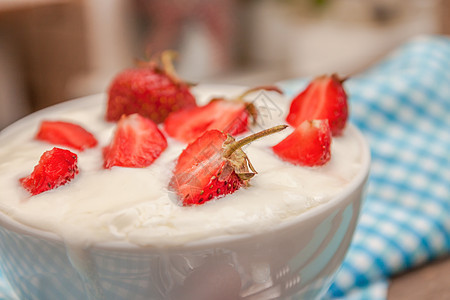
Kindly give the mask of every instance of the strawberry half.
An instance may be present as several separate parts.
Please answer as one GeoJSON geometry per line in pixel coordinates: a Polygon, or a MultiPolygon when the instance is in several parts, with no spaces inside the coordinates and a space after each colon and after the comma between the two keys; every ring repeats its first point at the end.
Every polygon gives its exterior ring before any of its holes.
{"type": "Polygon", "coordinates": [[[109,88],[106,118],[109,121],[118,121],[123,114],[127,115],[138,113],[152,120],[157,123],[163,122],[169,113],[184,108],[193,107],[197,105],[194,97],[190,91],[190,86],[178,78],[171,63],[171,58],[175,53],[167,51],[162,54],[163,67],[155,62],[144,64],[138,68],[125,70],[118,74],[113,80],[109,88]]]}
{"type": "Polygon", "coordinates": [[[79,125],[68,122],[60,121],[43,121],[40,126],[38,133],[36,135],[36,139],[47,142],[53,144],[65,146],[82,151],[87,148],[92,148],[96,146],[98,142],[97,141],[93,134],[92,134],[79,125]]]}
{"type": "Polygon", "coordinates": [[[327,120],[313,120],[311,121],[305,121],[296,128],[293,133],[292,133],[279,143],[273,147],[273,151],[282,159],[296,165],[307,166],[318,166],[323,165],[329,161],[331,157],[330,147],[332,139],[330,127],[327,120]]]}
{"type": "Polygon", "coordinates": [[[287,126],[281,125],[252,135],[237,141],[230,135],[216,130],[211,130],[207,131],[188,146],[180,155],[174,170],[174,174],[169,183],[169,189],[175,192],[182,205],[186,206],[202,204],[215,198],[221,197],[234,192],[242,186],[247,186],[249,181],[256,173],[247,156],[240,148],[254,140],[269,134],[277,132],[286,128],[287,126]]]}
{"type": "Polygon", "coordinates": [[[73,179],[78,172],[79,172],[77,164],[77,155],[68,150],[55,147],[51,150],[44,152],[40,159],[38,164],[34,168],[33,172],[28,176],[20,179],[21,185],[33,195],[36,195],[41,193],[58,187],[65,184],[73,179]]]}
{"type": "Polygon", "coordinates": [[[114,166],[143,168],[151,165],[167,147],[167,142],[164,136],[153,121],[138,114],[131,115],[122,117],[117,124],[117,128],[110,144],[103,149],[104,164],[104,168],[110,168],[114,166]]]}
{"type": "Polygon", "coordinates": [[[270,86],[251,88],[233,100],[228,100],[221,98],[212,99],[209,103],[204,106],[181,110],[170,114],[164,123],[164,128],[168,135],[184,143],[189,143],[204,133],[205,131],[215,129],[233,135],[237,135],[246,132],[248,129],[249,117],[256,121],[257,116],[256,107],[251,103],[243,101],[243,98],[251,93],[261,89],[283,93],[276,87],[270,86]]]}
{"type": "Polygon", "coordinates": [[[324,119],[328,119],[331,130],[333,135],[340,135],[345,127],[348,116],[348,109],[347,96],[342,84],[344,80],[342,80],[335,74],[330,76],[324,75],[316,78],[308,85],[306,89],[296,96],[291,103],[290,110],[286,120],[291,126],[296,127],[306,120],[324,119]]]}

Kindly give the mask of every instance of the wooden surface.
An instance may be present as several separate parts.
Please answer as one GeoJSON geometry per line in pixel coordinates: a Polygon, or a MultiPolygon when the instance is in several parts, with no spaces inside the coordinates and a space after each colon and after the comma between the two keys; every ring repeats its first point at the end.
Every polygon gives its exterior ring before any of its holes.
{"type": "Polygon", "coordinates": [[[412,300],[445,300],[450,299],[450,256],[439,260],[438,260],[424,266],[399,275],[392,279],[388,293],[388,300],[401,300],[405,299],[412,300]]]}

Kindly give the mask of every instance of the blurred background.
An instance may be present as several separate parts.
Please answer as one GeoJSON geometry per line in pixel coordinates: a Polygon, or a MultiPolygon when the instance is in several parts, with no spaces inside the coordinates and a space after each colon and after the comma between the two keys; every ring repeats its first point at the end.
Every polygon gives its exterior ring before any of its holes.
{"type": "Polygon", "coordinates": [[[450,0],[269,0],[4,0],[0,0],[0,128],[33,111],[73,98],[106,91],[110,81],[120,70],[134,65],[135,59],[147,59],[153,53],[166,49],[176,49],[180,54],[176,65],[179,75],[186,80],[195,82],[252,85],[264,84],[294,77],[306,77],[335,72],[345,76],[360,72],[412,37],[423,34],[450,34],[450,0]]]}

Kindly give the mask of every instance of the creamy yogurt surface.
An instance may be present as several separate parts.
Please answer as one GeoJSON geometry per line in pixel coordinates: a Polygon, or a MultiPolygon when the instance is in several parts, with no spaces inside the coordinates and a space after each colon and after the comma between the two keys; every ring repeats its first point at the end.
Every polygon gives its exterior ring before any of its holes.
{"type": "MultiPolygon", "coordinates": [[[[218,236],[226,236],[264,231],[309,209],[327,201],[342,190],[357,175],[362,163],[361,145],[355,134],[355,129],[348,125],[342,136],[334,137],[331,146],[331,159],[325,166],[312,168],[296,166],[283,161],[272,152],[271,147],[291,133],[291,128],[252,143],[244,149],[258,173],[250,182],[250,187],[240,189],[234,193],[199,206],[185,207],[179,205],[174,196],[167,188],[176,159],[186,145],[168,137],[168,147],[152,165],[146,168],[130,168],[114,167],[108,170],[103,169],[102,147],[108,144],[115,130],[115,123],[105,122],[106,95],[100,94],[72,101],[38,112],[16,123],[0,133],[0,211],[17,221],[31,227],[55,233],[68,242],[86,244],[121,241],[141,246],[150,245],[176,245],[218,236]],[[81,151],[67,148],[78,155],[79,174],[68,184],[32,197],[19,183],[19,179],[30,174],[43,152],[57,146],[33,139],[42,120],[63,120],[79,124],[95,135],[100,144],[95,148],[81,151]]],[[[268,92],[257,92],[248,97],[248,101],[253,101],[260,113],[259,121],[251,130],[256,131],[276,125],[285,124],[284,120],[289,108],[290,100],[268,92]]],[[[204,85],[192,89],[200,104],[215,96],[235,96],[244,91],[243,87],[204,85]]]]}

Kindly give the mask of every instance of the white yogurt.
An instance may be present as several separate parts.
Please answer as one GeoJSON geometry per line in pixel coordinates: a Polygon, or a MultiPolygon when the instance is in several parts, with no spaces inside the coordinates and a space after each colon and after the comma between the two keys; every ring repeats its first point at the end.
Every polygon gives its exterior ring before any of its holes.
{"type": "MultiPolygon", "coordinates": [[[[0,133],[0,210],[20,223],[39,229],[55,233],[72,244],[123,241],[138,245],[172,245],[195,241],[211,237],[251,233],[267,229],[326,201],[338,193],[354,178],[361,166],[361,146],[352,127],[347,128],[342,136],[333,138],[330,161],[324,167],[308,168],[296,166],[282,161],[272,153],[271,147],[291,133],[293,129],[287,129],[281,132],[254,142],[244,149],[258,173],[251,181],[251,187],[242,188],[235,193],[200,206],[182,207],[175,202],[167,187],[175,161],[186,145],[168,138],[168,148],[151,166],[141,169],[114,167],[108,171],[102,168],[102,147],[108,144],[116,124],[104,121],[106,95],[96,95],[56,106],[34,114],[18,122],[0,133]],[[81,152],[69,149],[77,154],[80,173],[70,183],[53,190],[32,197],[19,183],[19,179],[30,174],[43,152],[55,146],[33,139],[40,123],[43,119],[72,121],[79,124],[94,134],[100,142],[98,147],[81,152]]],[[[286,123],[284,119],[289,107],[289,101],[270,93],[255,94],[248,97],[260,109],[260,119],[256,130],[286,123]]],[[[201,102],[218,95],[238,95],[244,88],[225,86],[198,86],[193,90],[201,102]]]]}

